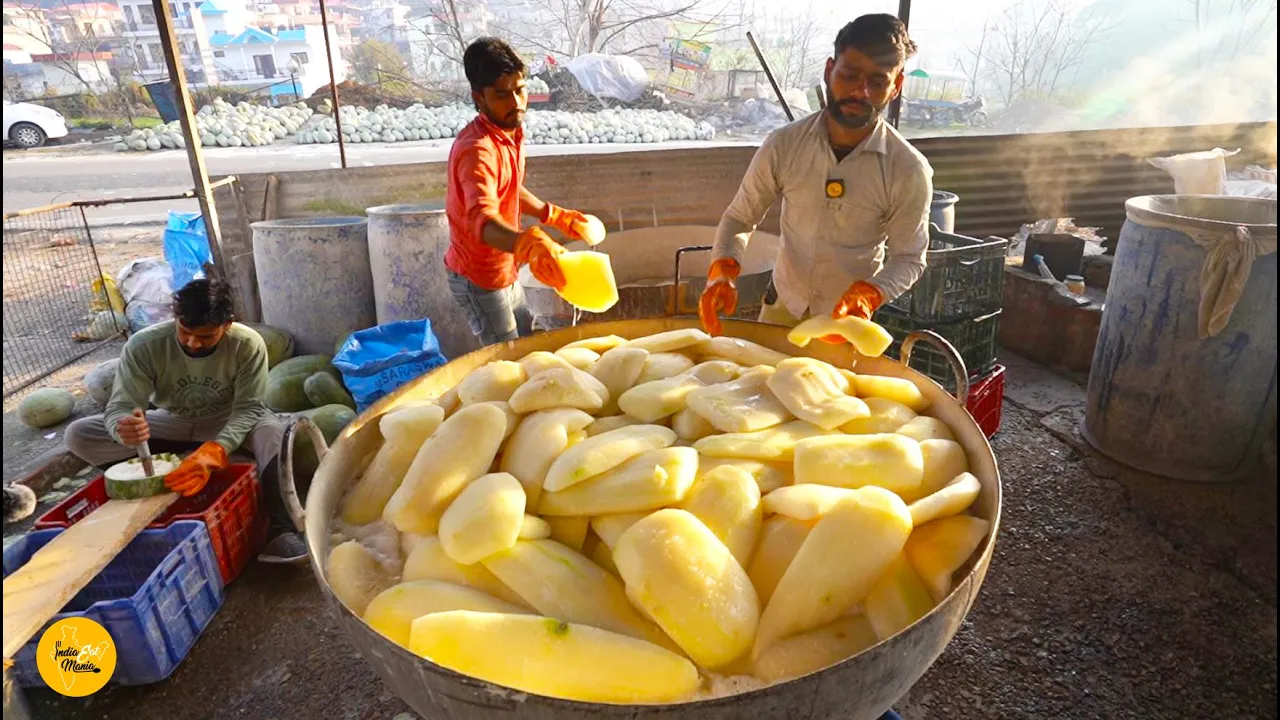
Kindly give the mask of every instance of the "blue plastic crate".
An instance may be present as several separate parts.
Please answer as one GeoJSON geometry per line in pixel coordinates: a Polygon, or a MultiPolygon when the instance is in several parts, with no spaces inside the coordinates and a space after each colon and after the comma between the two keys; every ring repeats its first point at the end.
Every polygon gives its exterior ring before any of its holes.
{"type": "MultiPolygon", "coordinates": [[[[175,521],[168,528],[143,531],[77,595],[63,609],[49,624],[68,617],[87,617],[101,624],[115,641],[118,659],[112,682],[122,685],[139,685],[157,682],[169,676],[190,650],[223,603],[223,585],[217,561],[205,523],[197,521],[175,521]]],[[[34,531],[3,550],[3,572],[6,577],[26,563],[37,551],[66,529],[34,531]]],[[[36,648],[43,629],[17,653],[12,673],[21,686],[45,686],[36,666],[36,648]]]]}

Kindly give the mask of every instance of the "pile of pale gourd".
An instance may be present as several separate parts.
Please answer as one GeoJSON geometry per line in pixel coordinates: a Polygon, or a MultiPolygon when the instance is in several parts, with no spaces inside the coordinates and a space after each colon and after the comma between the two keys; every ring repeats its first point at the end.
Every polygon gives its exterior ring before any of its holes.
{"type": "MultiPolygon", "coordinates": [[[[434,403],[397,408],[379,419],[383,441],[340,504],[340,526],[355,530],[334,537],[326,572],[337,597],[386,638],[441,666],[518,690],[573,700],[615,703],[663,703],[694,699],[717,677],[750,676],[757,685],[778,682],[827,667],[899,632],[927,613],[951,591],[952,580],[989,533],[989,522],[965,513],[981,489],[947,425],[927,415],[928,401],[910,380],[852,373],[810,357],[791,357],[751,342],[684,329],[633,339],[605,336],[482,366],[434,403]],[[398,531],[401,558],[390,559],[351,537],[378,525],[398,531]]],[[[864,355],[877,356],[891,344],[887,331],[865,320],[821,318],[805,322],[788,336],[797,346],[827,334],[843,334],[864,355]]]]}

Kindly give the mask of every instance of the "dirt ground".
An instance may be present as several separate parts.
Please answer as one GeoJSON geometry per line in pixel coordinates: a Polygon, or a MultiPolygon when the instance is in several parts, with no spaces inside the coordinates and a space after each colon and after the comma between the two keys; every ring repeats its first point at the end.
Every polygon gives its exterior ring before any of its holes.
{"type": "MultiPolygon", "coordinates": [[[[1182,484],[1123,470],[1085,449],[1075,431],[1084,397],[1081,386],[1016,358],[1001,358],[1009,367],[1003,429],[992,442],[1001,466],[1005,505],[995,556],[974,608],[948,649],[896,708],[908,720],[943,718],[1276,718],[1276,488],[1274,463],[1249,481],[1227,485],[1182,484]]],[[[408,708],[390,693],[338,630],[309,570],[255,565],[229,587],[225,605],[192,652],[169,680],[152,686],[110,689],[85,701],[62,698],[45,689],[27,692],[35,717],[160,719],[267,718],[403,719],[408,708]]]]}

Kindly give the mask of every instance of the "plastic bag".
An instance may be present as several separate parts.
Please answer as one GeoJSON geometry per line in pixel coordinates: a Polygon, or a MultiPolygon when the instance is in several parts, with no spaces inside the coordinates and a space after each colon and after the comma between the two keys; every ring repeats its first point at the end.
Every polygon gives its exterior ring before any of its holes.
{"type": "Polygon", "coordinates": [[[637,60],[624,56],[590,53],[573,58],[565,66],[574,76],[583,89],[598,97],[607,97],[629,102],[639,99],[649,87],[651,82],[646,70],[637,60]]]}
{"type": "Polygon", "coordinates": [[[1237,154],[1241,150],[1227,151],[1217,147],[1212,150],[1182,154],[1166,157],[1147,158],[1149,163],[1168,172],[1173,177],[1176,194],[1203,195],[1221,195],[1225,194],[1226,170],[1225,158],[1237,154]]]}
{"type": "Polygon", "coordinates": [[[342,344],[332,362],[343,376],[343,382],[355,400],[359,412],[407,382],[447,362],[432,331],[430,320],[423,319],[388,323],[352,333],[342,344]]]}
{"type": "Polygon", "coordinates": [[[126,304],[125,314],[131,331],[136,332],[146,327],[168,319],[171,315],[172,273],[169,264],[160,258],[150,257],[129,262],[118,272],[120,289],[126,304]]]}
{"type": "Polygon", "coordinates": [[[172,270],[172,287],[175,291],[184,287],[193,280],[204,278],[203,266],[212,258],[203,218],[200,213],[188,213],[169,211],[167,224],[163,238],[164,256],[172,270]]]}

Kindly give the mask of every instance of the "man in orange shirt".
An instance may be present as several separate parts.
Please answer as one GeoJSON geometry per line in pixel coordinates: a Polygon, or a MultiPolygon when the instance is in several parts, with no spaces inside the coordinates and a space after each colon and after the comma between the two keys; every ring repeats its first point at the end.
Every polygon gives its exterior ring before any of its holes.
{"type": "Polygon", "coordinates": [[[525,164],[522,122],[527,105],[526,68],[520,56],[506,43],[496,38],[480,38],[465,50],[463,62],[479,116],[457,135],[449,157],[446,207],[451,239],[445,258],[450,292],[466,314],[471,329],[483,345],[512,340],[531,332],[531,320],[517,276],[519,266],[528,263],[534,277],[552,288],[563,287],[565,280],[557,258],[566,251],[536,224],[521,230],[520,215],[529,216],[575,240],[581,240],[586,221],[584,214],[545,203],[524,187],[525,164]]]}

